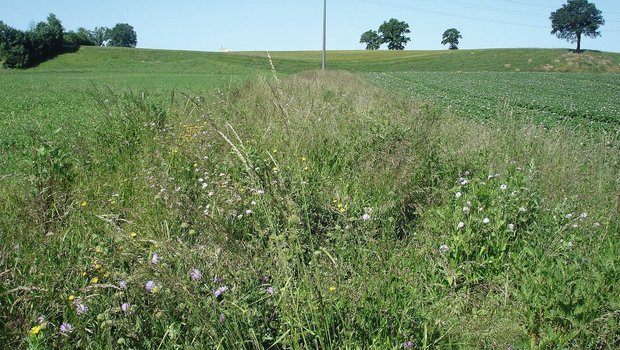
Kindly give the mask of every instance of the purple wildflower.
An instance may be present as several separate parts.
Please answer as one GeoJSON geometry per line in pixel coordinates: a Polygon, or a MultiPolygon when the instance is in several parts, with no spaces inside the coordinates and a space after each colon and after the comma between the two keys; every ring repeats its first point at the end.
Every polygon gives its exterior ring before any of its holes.
{"type": "Polygon", "coordinates": [[[217,299],[218,298],[224,293],[228,291],[228,287],[227,286],[223,286],[218,288],[214,291],[214,295],[217,299]]]}
{"type": "Polygon", "coordinates": [[[267,288],[266,289],[266,293],[270,295],[276,294],[275,293],[275,289],[271,286],[267,288]]]}
{"type": "Polygon", "coordinates": [[[79,302],[77,302],[76,304],[75,302],[76,311],[77,315],[81,315],[84,314],[88,311],[88,307],[85,305],[79,302]]]}
{"type": "Polygon", "coordinates": [[[154,289],[156,285],[154,281],[150,280],[146,282],[145,286],[146,290],[150,292],[154,289]]]}
{"type": "Polygon", "coordinates": [[[215,276],[213,280],[214,283],[218,284],[223,282],[223,278],[222,278],[219,276],[215,276]]]}
{"type": "Polygon", "coordinates": [[[130,306],[130,304],[126,302],[125,302],[121,305],[121,309],[123,312],[127,312],[129,310],[130,306]]]}
{"type": "Polygon", "coordinates": [[[127,284],[126,280],[120,280],[118,284],[121,289],[127,289],[127,284]]]}
{"type": "Polygon", "coordinates": [[[64,335],[65,335],[72,332],[73,331],[73,327],[70,323],[66,322],[63,322],[60,326],[60,332],[64,335]]]}
{"type": "Polygon", "coordinates": [[[202,275],[201,271],[195,268],[193,268],[189,273],[189,275],[192,281],[198,281],[202,279],[202,275]]]}
{"type": "Polygon", "coordinates": [[[156,252],[152,254],[151,260],[151,264],[155,265],[156,264],[159,262],[159,257],[157,253],[156,252]]]}
{"type": "Polygon", "coordinates": [[[262,284],[266,284],[269,283],[269,282],[271,278],[269,275],[262,275],[259,279],[262,284]]]}
{"type": "Polygon", "coordinates": [[[414,344],[413,343],[412,341],[407,341],[403,343],[403,348],[406,349],[412,349],[414,344]]]}
{"type": "Polygon", "coordinates": [[[363,221],[367,221],[371,220],[371,216],[367,213],[364,213],[361,218],[363,221]]]}

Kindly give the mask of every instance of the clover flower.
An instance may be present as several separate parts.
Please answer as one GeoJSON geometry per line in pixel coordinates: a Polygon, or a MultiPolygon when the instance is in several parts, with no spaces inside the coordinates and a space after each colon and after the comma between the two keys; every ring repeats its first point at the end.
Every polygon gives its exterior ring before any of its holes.
{"type": "Polygon", "coordinates": [[[484,223],[482,224],[488,224],[490,223],[490,219],[485,217],[482,222],[484,223]]]}
{"type": "Polygon", "coordinates": [[[503,191],[504,191],[509,187],[505,184],[501,184],[503,185],[500,185],[500,189],[503,191]]]}
{"type": "Polygon", "coordinates": [[[459,222],[457,225],[457,229],[462,229],[465,225],[465,223],[463,222],[459,222]]]}

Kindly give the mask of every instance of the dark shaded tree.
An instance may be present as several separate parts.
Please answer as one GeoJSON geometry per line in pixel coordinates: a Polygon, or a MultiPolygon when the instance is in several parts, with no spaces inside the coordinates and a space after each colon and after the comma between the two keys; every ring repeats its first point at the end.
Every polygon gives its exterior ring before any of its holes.
{"type": "Polygon", "coordinates": [[[585,0],[569,0],[561,8],[551,13],[550,18],[552,25],[552,29],[551,34],[555,34],[558,38],[567,40],[573,43],[577,43],[576,52],[581,52],[581,41],[583,36],[595,38],[602,34],[597,30],[605,23],[601,11],[597,9],[595,5],[585,0]]]}
{"type": "Polygon", "coordinates": [[[441,43],[443,45],[450,44],[449,49],[452,50],[456,50],[458,49],[459,39],[463,39],[461,34],[458,30],[454,28],[451,28],[446,30],[443,34],[442,39],[443,39],[441,43]]]}
{"type": "Polygon", "coordinates": [[[410,33],[409,25],[405,22],[393,18],[388,21],[383,23],[379,28],[378,32],[380,33],[383,39],[383,43],[388,43],[388,50],[404,50],[406,43],[412,39],[404,35],[410,33]]]}
{"type": "Polygon", "coordinates": [[[64,34],[64,42],[65,46],[73,47],[82,46],[95,46],[94,36],[93,32],[90,31],[80,26],[77,31],[69,31],[64,34]]]}
{"type": "Polygon", "coordinates": [[[39,22],[29,31],[24,32],[13,28],[3,23],[0,26],[0,58],[3,62],[3,66],[7,68],[28,68],[56,55],[62,51],[64,40],[64,30],[60,21],[54,14],[50,14],[47,19],[47,22],[39,22]]]}
{"type": "Polygon", "coordinates": [[[24,32],[13,28],[0,21],[0,59],[5,68],[26,68],[30,65],[32,48],[31,47],[31,42],[29,36],[24,32]]]}
{"type": "Polygon", "coordinates": [[[107,31],[106,38],[108,41],[107,46],[120,47],[136,47],[137,43],[137,35],[132,26],[126,23],[118,23],[111,29],[107,31]]]}
{"type": "Polygon", "coordinates": [[[378,31],[371,30],[367,30],[369,31],[364,32],[361,37],[360,39],[360,43],[365,43],[366,45],[366,50],[378,50],[380,47],[382,43],[383,39],[377,32],[378,31]]]}

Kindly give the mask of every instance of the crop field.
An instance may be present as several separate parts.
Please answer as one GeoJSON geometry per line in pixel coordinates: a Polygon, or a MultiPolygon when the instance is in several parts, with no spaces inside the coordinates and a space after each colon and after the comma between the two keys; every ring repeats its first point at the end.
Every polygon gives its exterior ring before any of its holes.
{"type": "Polygon", "coordinates": [[[620,76],[616,73],[620,54],[589,52],[577,57],[562,50],[525,49],[412,52],[330,52],[329,71],[319,72],[320,52],[273,52],[271,63],[266,53],[206,53],[153,50],[83,48],[24,71],[0,70],[0,349],[616,349],[620,346],[620,76]]]}
{"type": "Polygon", "coordinates": [[[591,124],[608,128],[613,131],[618,130],[620,119],[620,75],[614,74],[539,73],[478,72],[474,73],[452,72],[404,72],[399,73],[370,73],[366,76],[375,84],[413,98],[427,100],[441,107],[449,109],[460,115],[471,117],[492,118],[508,109],[517,116],[530,118],[549,123],[556,121],[569,122],[573,125],[581,126],[591,124]]]}

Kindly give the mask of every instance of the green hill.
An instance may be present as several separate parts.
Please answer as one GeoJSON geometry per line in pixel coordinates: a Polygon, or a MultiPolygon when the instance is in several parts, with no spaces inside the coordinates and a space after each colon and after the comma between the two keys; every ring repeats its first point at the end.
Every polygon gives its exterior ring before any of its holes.
{"type": "MultiPolygon", "coordinates": [[[[592,72],[620,72],[620,54],[604,52],[588,52],[577,55],[563,49],[480,49],[482,50],[402,51],[328,51],[328,68],[360,72],[431,71],[567,71],[592,72]]],[[[242,77],[255,72],[269,72],[270,67],[266,52],[242,52],[226,53],[141,49],[83,47],[76,52],[64,54],[26,72],[64,73],[111,74],[120,73],[124,75],[137,76],[154,73],[165,74],[221,75],[242,77]]],[[[299,51],[297,52],[272,52],[271,55],[277,71],[284,74],[319,68],[321,63],[321,51],[299,51]]]]}

